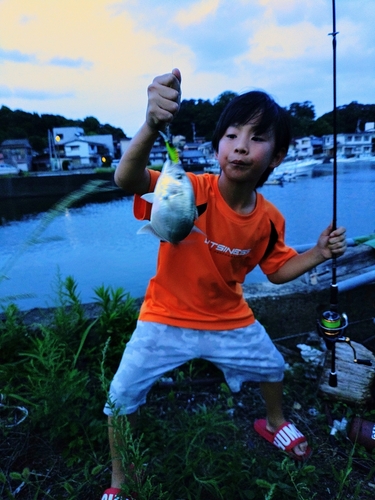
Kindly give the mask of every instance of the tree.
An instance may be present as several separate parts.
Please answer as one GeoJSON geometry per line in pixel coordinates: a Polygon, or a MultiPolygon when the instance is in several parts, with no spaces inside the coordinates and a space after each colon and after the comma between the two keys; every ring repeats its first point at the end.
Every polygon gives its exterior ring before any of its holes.
{"type": "Polygon", "coordinates": [[[228,102],[238,94],[227,90],[219,96],[213,103],[208,100],[196,99],[184,100],[181,103],[179,112],[173,121],[171,127],[171,131],[173,135],[184,135],[188,141],[192,141],[194,136],[204,137],[208,142],[211,138],[217,122],[222,111],[228,102]]]}
{"type": "Polygon", "coordinates": [[[292,132],[293,137],[301,137],[313,135],[313,128],[315,116],[315,110],[313,105],[310,101],[306,101],[302,103],[293,103],[286,109],[290,117],[292,132]]]}
{"type": "Polygon", "coordinates": [[[40,153],[48,146],[48,132],[54,128],[61,127],[80,127],[84,128],[85,132],[99,135],[104,134],[111,134],[116,141],[126,137],[122,129],[113,127],[109,124],[101,125],[99,121],[94,117],[87,117],[83,120],[74,120],[58,115],[30,113],[19,110],[12,111],[9,107],[3,106],[0,109],[0,145],[4,140],[11,139],[28,139],[33,149],[40,153]]]}
{"type": "Polygon", "coordinates": [[[100,123],[95,117],[89,116],[84,119],[82,123],[82,128],[83,128],[86,135],[97,135],[99,130],[100,130],[100,123]]]}
{"type": "Polygon", "coordinates": [[[333,125],[332,120],[330,120],[325,117],[320,117],[313,123],[312,130],[312,135],[316,136],[317,137],[321,137],[324,135],[328,135],[333,133],[333,125]]]}
{"type": "MultiPolygon", "coordinates": [[[[354,133],[358,130],[363,131],[366,122],[375,122],[375,104],[364,105],[354,101],[349,104],[337,108],[337,129],[338,133],[354,133]]],[[[324,114],[321,118],[332,124],[333,122],[333,110],[331,112],[324,114]]]]}

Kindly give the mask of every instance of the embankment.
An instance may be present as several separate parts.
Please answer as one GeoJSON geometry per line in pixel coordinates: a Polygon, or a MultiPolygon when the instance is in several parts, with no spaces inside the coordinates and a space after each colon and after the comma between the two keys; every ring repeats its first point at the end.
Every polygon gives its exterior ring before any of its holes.
{"type": "Polygon", "coordinates": [[[96,172],[92,170],[88,171],[64,172],[31,174],[18,176],[4,176],[0,177],[0,199],[30,198],[34,197],[53,196],[63,197],[78,189],[86,183],[93,180],[103,180],[108,181],[108,186],[118,189],[115,184],[113,179],[114,175],[112,170],[105,172],[96,172]]]}

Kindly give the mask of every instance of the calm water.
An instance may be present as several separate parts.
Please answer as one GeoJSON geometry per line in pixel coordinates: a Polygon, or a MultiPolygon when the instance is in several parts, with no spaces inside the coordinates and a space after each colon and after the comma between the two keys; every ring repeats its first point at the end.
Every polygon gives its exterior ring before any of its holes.
{"type": "MultiPolygon", "coordinates": [[[[15,259],[6,274],[8,279],[0,281],[0,297],[31,295],[27,298],[13,300],[22,309],[56,305],[56,283],[58,274],[63,279],[70,275],[76,280],[82,302],[91,302],[94,296],[94,288],[103,285],[115,288],[122,287],[134,297],[143,296],[148,281],[155,271],[158,241],[151,236],[135,234],[143,223],[135,220],[132,214],[132,198],[125,197],[106,202],[87,204],[79,208],[71,208],[55,219],[39,237],[35,243],[27,247],[22,255],[15,259]]],[[[315,242],[319,234],[329,223],[332,217],[332,175],[316,178],[300,178],[295,182],[287,183],[282,186],[264,186],[260,191],[277,206],[286,217],[286,241],[292,245],[315,242]]],[[[339,165],[338,186],[338,225],[346,226],[348,238],[375,232],[375,170],[370,163],[349,163],[343,166],[339,165]]],[[[0,205],[0,276],[8,262],[17,255],[24,243],[39,225],[43,214],[40,210],[46,210],[53,204],[53,200],[32,200],[31,204],[15,202],[0,205]]],[[[247,277],[247,282],[255,282],[265,279],[259,269],[247,277]]]]}

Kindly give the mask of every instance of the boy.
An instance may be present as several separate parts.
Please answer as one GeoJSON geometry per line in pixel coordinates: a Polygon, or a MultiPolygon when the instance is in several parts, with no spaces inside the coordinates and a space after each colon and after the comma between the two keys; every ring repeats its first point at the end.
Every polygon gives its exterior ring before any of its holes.
{"type": "MultiPolygon", "coordinates": [[[[255,421],[254,428],[260,435],[297,459],[306,459],[310,452],[305,437],[291,424],[285,420],[282,409],[282,385],[284,361],[262,326],[257,321],[243,297],[241,284],[247,274],[258,264],[271,282],[279,284],[292,280],[326,260],[344,253],[346,247],[344,227],[332,231],[330,226],[321,234],[315,247],[300,255],[284,243],[284,219],[275,207],[255,191],[282,161],[287,153],[290,140],[290,130],[286,112],[264,92],[250,92],[232,99],[219,119],[212,141],[221,170],[220,176],[188,174],[194,189],[197,205],[207,207],[194,223],[200,231],[193,232],[180,244],[160,243],[157,273],[150,281],[135,332],[126,347],[118,370],[111,384],[110,398],[121,415],[126,414],[131,424],[135,424],[137,410],[146,400],[146,396],[153,383],[165,373],[193,358],[208,359],[221,369],[231,390],[237,392],[245,381],[259,381],[266,406],[267,418],[255,421]]],[[[149,219],[151,206],[139,198],[142,194],[153,191],[159,173],[147,169],[149,154],[159,131],[172,121],[179,109],[181,74],[177,68],[171,73],[156,77],[148,89],[148,104],[145,123],[132,140],[115,173],[115,182],[126,191],[135,193],[134,214],[139,220],[149,219]]],[[[108,404],[104,411],[109,417],[109,436],[112,458],[112,487],[105,492],[103,499],[119,492],[126,475],[119,459],[111,419],[111,411],[108,404]]]]}

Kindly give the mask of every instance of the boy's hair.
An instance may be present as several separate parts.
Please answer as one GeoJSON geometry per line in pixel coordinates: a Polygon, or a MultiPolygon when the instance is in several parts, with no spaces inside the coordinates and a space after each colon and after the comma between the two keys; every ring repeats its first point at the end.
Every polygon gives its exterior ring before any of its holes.
{"type": "MultiPolygon", "coordinates": [[[[275,141],[274,156],[283,149],[287,153],[291,140],[291,128],[288,114],[282,107],[275,102],[273,98],[266,93],[261,91],[251,91],[235,97],[225,107],[219,119],[214,132],[212,140],[214,151],[218,152],[219,142],[225,133],[229,126],[244,125],[255,119],[259,121],[256,126],[256,133],[262,134],[269,131],[273,132],[275,141]]],[[[261,187],[268,178],[273,169],[267,169],[258,182],[257,187],[261,187]]]]}

